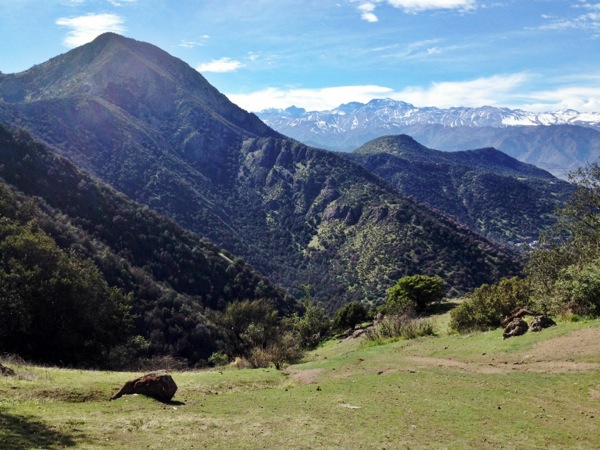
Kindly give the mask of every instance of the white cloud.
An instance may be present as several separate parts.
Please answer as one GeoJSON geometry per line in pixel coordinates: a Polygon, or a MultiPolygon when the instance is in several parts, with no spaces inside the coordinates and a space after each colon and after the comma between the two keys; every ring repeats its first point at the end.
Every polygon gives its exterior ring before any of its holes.
{"type": "Polygon", "coordinates": [[[365,85],[361,86],[344,86],[314,89],[302,88],[291,88],[287,89],[277,88],[269,88],[247,94],[226,94],[229,99],[246,110],[257,112],[269,108],[286,108],[292,105],[310,110],[325,110],[335,108],[341,104],[352,101],[367,102],[374,98],[383,98],[388,97],[393,93],[393,89],[374,85],[365,85]]]}
{"type": "Polygon", "coordinates": [[[476,4],[476,0],[386,0],[391,6],[402,9],[406,12],[411,13],[416,13],[428,10],[441,9],[455,9],[464,11],[474,9],[476,4]]]}
{"type": "Polygon", "coordinates": [[[586,9],[590,12],[573,17],[559,18],[548,15],[542,15],[542,18],[549,22],[538,28],[544,30],[566,30],[570,29],[579,30],[590,30],[594,32],[598,35],[600,34],[600,3],[591,3],[585,0],[580,0],[580,5],[573,5],[574,8],[581,8],[586,9]]]}
{"type": "Polygon", "coordinates": [[[194,41],[183,39],[182,39],[178,45],[180,47],[189,48],[193,48],[206,45],[206,41],[211,37],[208,35],[203,35],[198,38],[199,39],[194,41]]]}
{"type": "Polygon", "coordinates": [[[473,107],[487,105],[492,106],[505,105],[512,101],[519,89],[530,77],[526,74],[520,74],[498,75],[479,78],[474,80],[454,82],[436,82],[427,87],[408,87],[392,94],[391,98],[408,102],[420,106],[435,106],[439,107],[464,106],[469,106],[473,107]]]}
{"type": "Polygon", "coordinates": [[[533,74],[523,73],[514,74],[497,75],[464,81],[440,82],[433,83],[428,86],[412,86],[399,90],[395,90],[389,87],[374,85],[344,86],[312,89],[294,87],[290,88],[268,88],[248,94],[226,94],[232,101],[247,110],[256,112],[269,108],[286,108],[293,105],[312,111],[330,110],[344,103],[355,101],[366,103],[375,98],[389,98],[410,103],[420,107],[435,107],[444,108],[460,106],[476,107],[485,106],[492,106],[516,108],[536,112],[543,112],[573,109],[582,112],[600,112],[600,74],[586,75],[578,78],[560,79],[546,79],[550,87],[543,90],[529,90],[530,85],[538,85],[540,77],[533,74]]]}
{"type": "Polygon", "coordinates": [[[368,3],[361,0],[349,0],[353,3],[359,3],[357,8],[361,14],[361,19],[373,23],[379,21],[379,17],[375,14],[375,10],[378,5],[386,4],[396,8],[401,9],[406,13],[411,14],[415,14],[430,10],[457,10],[463,12],[475,9],[477,0],[372,0],[368,3]]]}
{"type": "Polygon", "coordinates": [[[240,68],[245,66],[239,61],[233,60],[227,57],[224,57],[217,60],[212,60],[208,63],[204,63],[197,66],[196,70],[202,73],[212,72],[215,73],[222,73],[233,72],[240,68]]]}
{"type": "Polygon", "coordinates": [[[361,11],[361,19],[366,21],[372,23],[378,22],[378,18],[373,12],[375,9],[375,5],[372,3],[364,3],[358,6],[358,10],[361,11]]]}
{"type": "Polygon", "coordinates": [[[573,109],[582,112],[600,112],[600,86],[596,84],[593,86],[574,86],[558,87],[554,89],[533,92],[529,94],[532,102],[523,106],[524,109],[536,112],[556,111],[558,110],[573,109]]]}
{"type": "Polygon", "coordinates": [[[114,6],[123,6],[127,4],[137,3],[137,0],[107,0],[108,2],[114,6]]]}
{"type": "Polygon", "coordinates": [[[109,32],[122,33],[126,30],[123,24],[125,19],[115,14],[87,14],[89,15],[67,18],[60,18],[55,21],[57,25],[66,27],[71,29],[63,41],[66,46],[71,47],[79,46],[89,42],[99,35],[105,32],[109,32]]]}

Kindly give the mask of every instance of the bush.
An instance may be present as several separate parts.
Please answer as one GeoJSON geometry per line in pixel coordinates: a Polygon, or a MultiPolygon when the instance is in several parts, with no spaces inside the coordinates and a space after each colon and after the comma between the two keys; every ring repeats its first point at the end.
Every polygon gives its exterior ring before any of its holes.
{"type": "Polygon", "coordinates": [[[569,312],[577,315],[592,316],[596,316],[600,315],[600,266],[599,268],[600,260],[596,260],[595,262],[578,266],[571,266],[562,270],[556,283],[557,302],[553,305],[554,312],[564,314],[569,312]]]}
{"type": "Polygon", "coordinates": [[[385,309],[388,314],[412,314],[425,311],[428,305],[432,303],[441,301],[445,294],[445,283],[439,276],[415,275],[401,278],[393,287],[388,290],[385,309]]]}
{"type": "Polygon", "coordinates": [[[499,327],[503,318],[511,313],[515,308],[531,306],[531,289],[528,281],[517,277],[502,279],[497,285],[489,285],[485,284],[475,290],[470,298],[451,311],[450,328],[461,333],[493,329],[499,327]]]}
{"type": "Polygon", "coordinates": [[[251,349],[246,359],[250,368],[260,368],[269,367],[272,363],[277,370],[281,370],[284,364],[288,364],[297,362],[302,358],[303,353],[299,346],[297,341],[292,334],[288,332],[283,334],[279,340],[271,344],[265,348],[261,347],[255,347],[251,349]]]}
{"type": "Polygon", "coordinates": [[[432,323],[426,319],[421,319],[417,318],[412,315],[389,315],[375,326],[367,330],[365,334],[368,340],[373,341],[392,339],[413,339],[418,337],[434,335],[434,331],[432,323]]]}
{"type": "Polygon", "coordinates": [[[331,325],[329,317],[324,306],[320,304],[314,304],[309,300],[304,302],[305,311],[302,316],[295,314],[293,318],[293,329],[298,337],[301,347],[306,348],[314,348],[329,335],[331,325]]]}
{"type": "Polygon", "coordinates": [[[368,317],[368,313],[365,307],[359,302],[352,302],[340,308],[335,314],[332,323],[334,329],[339,332],[342,332],[348,329],[352,329],[357,325],[367,320],[368,317]]]}
{"type": "Polygon", "coordinates": [[[215,352],[208,358],[208,363],[214,366],[223,366],[228,364],[229,363],[229,359],[228,355],[225,354],[220,352],[215,352]]]}

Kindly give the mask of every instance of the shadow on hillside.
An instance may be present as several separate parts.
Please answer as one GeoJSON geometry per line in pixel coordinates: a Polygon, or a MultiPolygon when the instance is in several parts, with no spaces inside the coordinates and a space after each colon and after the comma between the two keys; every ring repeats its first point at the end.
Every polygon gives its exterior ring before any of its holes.
{"type": "Polygon", "coordinates": [[[21,449],[34,448],[55,449],[75,446],[76,443],[71,435],[56,430],[46,424],[31,417],[10,414],[4,407],[0,411],[0,448],[5,449],[21,449]]]}
{"type": "Polygon", "coordinates": [[[427,308],[427,315],[442,315],[447,313],[459,305],[455,302],[451,302],[443,301],[445,302],[430,304],[427,308]]]}

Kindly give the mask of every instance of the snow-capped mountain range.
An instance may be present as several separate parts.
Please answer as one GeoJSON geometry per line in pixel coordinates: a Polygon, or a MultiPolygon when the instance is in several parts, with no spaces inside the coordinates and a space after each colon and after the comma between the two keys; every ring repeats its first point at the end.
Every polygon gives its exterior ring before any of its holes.
{"type": "Polygon", "coordinates": [[[429,148],[447,151],[454,151],[490,147],[494,147],[521,161],[536,165],[560,177],[566,177],[568,173],[591,162],[600,161],[600,113],[582,113],[572,110],[540,113],[486,106],[474,108],[470,107],[455,107],[444,109],[433,107],[416,107],[408,103],[389,99],[374,99],[365,104],[356,102],[348,103],[327,111],[308,111],[293,106],[286,109],[267,109],[257,114],[265,123],[281,133],[312,146],[346,152],[352,151],[371,140],[386,135],[408,134],[429,148]]]}
{"type": "Polygon", "coordinates": [[[286,109],[267,109],[256,114],[267,124],[277,129],[279,125],[300,126],[311,123],[318,130],[324,132],[337,130],[341,132],[367,126],[378,126],[387,125],[391,127],[430,124],[437,124],[450,127],[464,126],[481,127],[576,125],[591,127],[600,130],[600,113],[581,113],[572,109],[554,112],[535,113],[522,110],[487,106],[479,107],[455,107],[444,109],[433,107],[416,107],[409,103],[388,99],[375,99],[365,104],[357,102],[348,103],[331,110],[319,111],[310,111],[292,106],[286,109]]]}

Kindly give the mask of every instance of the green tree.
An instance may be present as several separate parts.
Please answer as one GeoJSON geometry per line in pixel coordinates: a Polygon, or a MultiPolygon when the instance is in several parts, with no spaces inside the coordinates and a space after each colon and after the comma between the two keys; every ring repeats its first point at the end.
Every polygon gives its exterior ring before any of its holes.
{"type": "Polygon", "coordinates": [[[364,306],[360,303],[355,301],[347,304],[340,308],[335,314],[332,323],[333,328],[337,331],[340,332],[344,331],[348,329],[352,329],[357,325],[367,320],[368,312],[364,306]]]}
{"type": "Polygon", "coordinates": [[[109,287],[96,267],[92,262],[60,249],[53,240],[39,230],[35,223],[20,225],[4,220],[0,224],[0,350],[6,352],[12,352],[37,361],[78,365],[96,365],[104,362],[112,348],[125,342],[131,335],[130,298],[117,289],[109,287]]]}
{"type": "Polygon", "coordinates": [[[326,310],[322,304],[316,304],[312,298],[311,286],[306,285],[302,287],[305,291],[305,297],[303,301],[304,311],[302,315],[295,313],[292,319],[294,333],[298,336],[302,348],[314,348],[330,334],[331,322],[326,310]]]}
{"type": "Polygon", "coordinates": [[[437,276],[418,275],[402,277],[396,284],[388,290],[386,302],[386,312],[394,314],[406,314],[423,312],[429,304],[441,301],[445,294],[445,284],[441,277],[437,276]]]}
{"type": "Polygon", "coordinates": [[[534,252],[527,265],[526,269],[537,308],[549,314],[564,314],[570,311],[579,314],[600,315],[600,301],[598,297],[598,261],[600,261],[600,165],[594,163],[571,174],[570,179],[577,187],[571,199],[558,213],[557,223],[551,232],[542,238],[542,248],[534,252]]]}
{"type": "Polygon", "coordinates": [[[469,298],[451,311],[450,328],[461,333],[493,329],[499,327],[503,318],[511,313],[515,308],[531,306],[531,290],[528,280],[514,277],[502,279],[498,284],[492,285],[485,284],[475,290],[469,298]]]}

